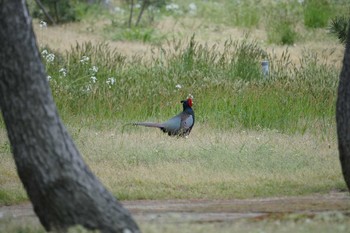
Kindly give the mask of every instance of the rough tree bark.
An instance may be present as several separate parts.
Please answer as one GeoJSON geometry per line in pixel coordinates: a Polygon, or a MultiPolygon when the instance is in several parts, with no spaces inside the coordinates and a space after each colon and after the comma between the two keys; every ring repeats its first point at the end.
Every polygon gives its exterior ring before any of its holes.
{"type": "Polygon", "coordinates": [[[337,135],[338,133],[338,144],[340,160],[342,168],[343,175],[348,188],[350,191],[350,28],[349,26],[348,34],[344,56],[343,61],[343,66],[341,71],[339,84],[338,91],[338,97],[336,107],[337,135]]]}
{"type": "Polygon", "coordinates": [[[68,227],[78,224],[90,229],[98,229],[102,232],[117,232],[123,233],[139,232],[138,226],[132,219],[130,214],[104,187],[85,164],[59,117],[51,94],[43,65],[41,61],[32,27],[32,23],[27,8],[25,0],[0,0],[0,105],[7,130],[19,176],[33,205],[35,212],[46,230],[66,231],[68,227]]]}

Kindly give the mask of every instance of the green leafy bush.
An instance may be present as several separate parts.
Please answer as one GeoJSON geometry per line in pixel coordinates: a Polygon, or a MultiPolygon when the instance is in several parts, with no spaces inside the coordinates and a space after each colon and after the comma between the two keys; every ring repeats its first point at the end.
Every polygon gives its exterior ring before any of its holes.
{"type": "Polygon", "coordinates": [[[268,42],[273,43],[285,45],[292,45],[296,42],[298,35],[293,26],[292,22],[285,20],[280,20],[278,21],[273,23],[270,27],[267,34],[268,34],[268,42]]]}
{"type": "Polygon", "coordinates": [[[275,4],[277,5],[269,5],[270,10],[267,16],[267,22],[265,26],[269,43],[279,44],[286,45],[291,45],[295,44],[298,38],[298,34],[295,28],[297,27],[300,18],[302,14],[302,6],[298,2],[294,1],[282,2],[282,1],[275,4]]]}
{"type": "Polygon", "coordinates": [[[337,37],[341,43],[345,44],[345,43],[347,39],[348,30],[350,18],[348,17],[342,16],[338,16],[334,18],[333,18],[330,25],[329,30],[329,32],[337,36],[337,37]]]}
{"type": "Polygon", "coordinates": [[[305,0],[304,17],[304,22],[305,26],[312,28],[320,28],[325,27],[327,26],[332,13],[332,9],[330,4],[328,0],[307,0],[306,2],[305,0]]]}

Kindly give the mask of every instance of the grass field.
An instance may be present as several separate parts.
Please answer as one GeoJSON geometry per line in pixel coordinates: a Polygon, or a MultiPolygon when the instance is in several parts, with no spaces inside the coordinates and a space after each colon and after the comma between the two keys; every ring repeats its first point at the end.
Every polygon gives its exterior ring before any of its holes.
{"type": "MultiPolygon", "coordinates": [[[[168,137],[158,130],[131,127],[125,132],[121,132],[122,126],[114,124],[114,130],[100,130],[85,128],[69,128],[80,150],[89,166],[108,188],[121,200],[154,199],[224,199],[300,195],[315,193],[325,193],[338,190],[345,190],[345,185],[342,179],[335,140],[326,140],[313,135],[289,135],[267,130],[255,131],[239,131],[233,130],[225,131],[207,128],[199,123],[189,139],[177,139],[168,137]]],[[[25,200],[25,195],[16,174],[12,158],[9,152],[8,144],[2,144],[1,166],[2,204],[18,203],[25,200]]]]}
{"type": "MultiPolygon", "coordinates": [[[[86,162],[112,193],[120,200],[161,199],[224,199],[307,195],[346,190],[339,164],[334,113],[338,80],[344,48],[327,30],[327,26],[320,25],[324,20],[329,21],[334,12],[344,15],[348,2],[338,1],[323,7],[301,4],[297,1],[222,1],[193,1],[197,7],[196,15],[189,11],[187,1],[177,1],[182,12],[162,9],[154,15],[154,21],[148,23],[146,16],[140,27],[128,29],[125,25],[128,14],[101,12],[95,9],[87,12],[80,22],[42,28],[38,20],[34,20],[34,28],[54,98],[60,114],[86,162]],[[196,124],[188,139],[171,138],[156,129],[140,128],[123,125],[135,121],[159,121],[166,120],[181,110],[180,100],[189,94],[194,94],[194,110],[196,114],[196,124]],[[261,71],[262,60],[269,60],[270,74],[266,78],[261,71]],[[328,13],[324,16],[314,8],[328,13]]],[[[347,215],[340,219],[328,218],[309,222],[286,219],[279,221],[240,222],[233,226],[229,224],[184,224],[180,226],[181,232],[213,232],[219,228],[221,232],[259,232],[262,228],[269,232],[327,232],[336,228],[336,232],[345,232],[350,224],[347,215]]],[[[18,204],[28,200],[17,175],[3,123],[0,118],[0,205],[18,204]]],[[[155,232],[156,225],[141,223],[144,232],[155,232]]],[[[165,225],[161,232],[177,232],[178,228],[165,225]]],[[[34,227],[23,232],[42,232],[42,228],[34,227]]],[[[128,9],[119,1],[112,1],[123,9],[128,9]]],[[[22,232],[12,228],[8,232],[22,232]]]]}

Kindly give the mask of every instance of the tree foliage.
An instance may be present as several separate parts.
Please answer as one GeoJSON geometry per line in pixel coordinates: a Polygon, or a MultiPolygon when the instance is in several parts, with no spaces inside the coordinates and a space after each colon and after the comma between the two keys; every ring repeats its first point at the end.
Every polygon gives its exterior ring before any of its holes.
{"type": "Polygon", "coordinates": [[[336,35],[340,42],[344,44],[346,43],[348,28],[349,28],[349,24],[350,18],[343,16],[338,16],[332,19],[330,24],[329,31],[330,33],[336,35]]]}

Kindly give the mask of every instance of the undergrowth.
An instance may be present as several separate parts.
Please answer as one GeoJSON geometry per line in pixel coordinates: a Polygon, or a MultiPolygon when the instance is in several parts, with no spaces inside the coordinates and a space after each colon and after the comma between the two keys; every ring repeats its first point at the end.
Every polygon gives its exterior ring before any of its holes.
{"type": "Polygon", "coordinates": [[[287,49],[279,56],[273,53],[267,53],[257,42],[246,39],[241,41],[227,40],[223,45],[217,44],[213,46],[198,43],[193,36],[188,42],[181,40],[170,41],[160,49],[154,49],[151,60],[136,56],[128,58],[111,49],[107,44],[92,45],[91,43],[78,44],[63,54],[48,49],[42,50],[43,60],[46,66],[54,98],[62,116],[67,119],[78,117],[92,118],[96,121],[109,120],[125,122],[140,120],[160,120],[168,118],[178,112],[181,108],[179,101],[189,94],[194,95],[195,101],[194,107],[198,121],[219,129],[227,129],[238,127],[253,129],[267,128],[291,133],[333,127],[334,123],[334,108],[339,67],[327,60],[327,55],[331,54],[330,50],[323,51],[326,56],[319,57],[314,53],[305,50],[299,62],[292,62],[287,49]],[[261,64],[262,60],[269,60],[270,72],[268,76],[262,75],[261,64]],[[55,53],[53,60],[48,56],[55,53]]]}

